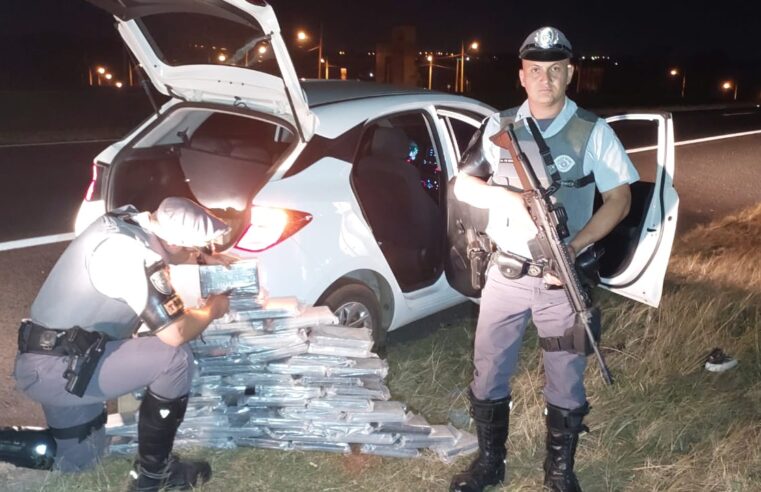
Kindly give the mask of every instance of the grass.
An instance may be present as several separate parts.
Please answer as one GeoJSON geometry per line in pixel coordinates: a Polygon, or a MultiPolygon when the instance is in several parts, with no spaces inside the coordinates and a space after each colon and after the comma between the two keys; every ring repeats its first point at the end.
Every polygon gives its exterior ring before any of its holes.
{"type": "MultiPolygon", "coordinates": [[[[591,357],[587,377],[589,399],[593,408],[587,422],[592,432],[581,438],[576,469],[585,491],[761,491],[761,342],[758,327],[761,320],[761,263],[758,259],[761,243],[761,206],[688,233],[675,246],[660,309],[654,309],[602,292],[597,293],[604,317],[603,348],[617,383],[609,388],[602,383],[595,360],[591,357]],[[717,345],[740,360],[738,368],[720,375],[702,369],[703,357],[717,345]]],[[[428,455],[420,459],[408,460],[358,455],[344,456],[321,453],[281,452],[247,449],[232,451],[196,451],[196,455],[210,458],[216,475],[203,491],[423,491],[446,490],[451,476],[470,462],[466,457],[449,466],[428,455]]],[[[425,338],[388,347],[391,372],[388,381],[393,396],[434,423],[465,422],[466,403],[464,392],[470,379],[474,319],[466,317],[444,322],[437,332],[425,338]]],[[[513,382],[514,409],[511,417],[508,482],[501,490],[518,491],[541,490],[544,429],[541,362],[535,335],[529,330],[517,375],[513,382]]],[[[96,471],[76,477],[48,475],[43,490],[121,490],[130,461],[125,458],[109,458],[96,471]]]]}

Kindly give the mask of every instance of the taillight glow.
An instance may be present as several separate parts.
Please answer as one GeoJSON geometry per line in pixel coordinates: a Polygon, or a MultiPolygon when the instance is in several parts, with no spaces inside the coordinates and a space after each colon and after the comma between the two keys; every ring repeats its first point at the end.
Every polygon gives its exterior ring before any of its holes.
{"type": "Polygon", "coordinates": [[[85,201],[92,201],[95,194],[97,184],[98,176],[97,164],[93,162],[92,169],[92,178],[88,188],[85,197],[85,201]]]}
{"type": "Polygon", "coordinates": [[[250,224],[241,238],[236,244],[235,248],[251,252],[260,252],[270,248],[290,237],[312,221],[312,215],[304,212],[271,207],[252,206],[250,224]]]}

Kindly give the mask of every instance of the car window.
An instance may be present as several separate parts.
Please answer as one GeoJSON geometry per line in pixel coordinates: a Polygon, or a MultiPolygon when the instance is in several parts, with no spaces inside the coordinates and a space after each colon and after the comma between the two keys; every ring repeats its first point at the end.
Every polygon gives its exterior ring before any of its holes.
{"type": "Polygon", "coordinates": [[[461,158],[462,154],[467,148],[473,136],[478,129],[479,128],[455,118],[447,118],[456,148],[458,160],[461,158]]]}
{"type": "Polygon", "coordinates": [[[359,168],[366,166],[385,166],[389,172],[401,172],[408,176],[412,174],[404,170],[399,166],[408,166],[415,171],[421,187],[438,203],[442,170],[439,158],[439,152],[434,142],[428,121],[421,113],[405,113],[384,118],[376,121],[367,127],[360,143],[360,150],[355,164],[359,168]]]}

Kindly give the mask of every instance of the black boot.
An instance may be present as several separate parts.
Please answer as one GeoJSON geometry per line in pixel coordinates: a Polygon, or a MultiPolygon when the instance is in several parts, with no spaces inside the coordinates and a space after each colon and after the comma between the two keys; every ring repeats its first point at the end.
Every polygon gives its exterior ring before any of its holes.
{"type": "Polygon", "coordinates": [[[547,455],[544,464],[545,477],[544,482],[545,489],[555,492],[581,492],[581,488],[573,470],[579,433],[588,431],[587,427],[582,424],[584,416],[589,413],[589,406],[586,402],[584,405],[573,410],[569,410],[547,404],[547,413],[546,417],[547,433],[546,443],[547,455]]]}
{"type": "Polygon", "coordinates": [[[152,492],[163,490],[186,490],[210,479],[211,469],[206,461],[181,461],[171,453],[176,432],[184,417],[188,401],[187,396],[172,400],[164,399],[147,390],[140,406],[138,426],[138,455],[130,475],[129,491],[152,492]]]}
{"type": "Polygon", "coordinates": [[[487,486],[500,484],[504,479],[505,475],[506,441],[508,433],[509,421],[510,397],[497,400],[477,400],[469,390],[469,396],[471,404],[470,413],[476,424],[479,447],[479,454],[467,469],[453,478],[450,485],[450,492],[480,492],[487,486]]]}

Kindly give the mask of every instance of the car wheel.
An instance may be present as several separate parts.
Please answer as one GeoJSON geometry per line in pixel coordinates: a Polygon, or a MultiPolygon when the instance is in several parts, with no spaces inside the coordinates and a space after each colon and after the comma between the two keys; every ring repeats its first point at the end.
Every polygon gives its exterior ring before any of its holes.
{"type": "Polygon", "coordinates": [[[349,327],[366,328],[371,330],[374,342],[374,351],[378,352],[380,348],[385,348],[385,337],[386,331],[381,322],[380,315],[380,307],[377,297],[371,289],[363,285],[354,283],[340,286],[325,296],[321,304],[328,306],[339,319],[339,324],[349,327]]]}

